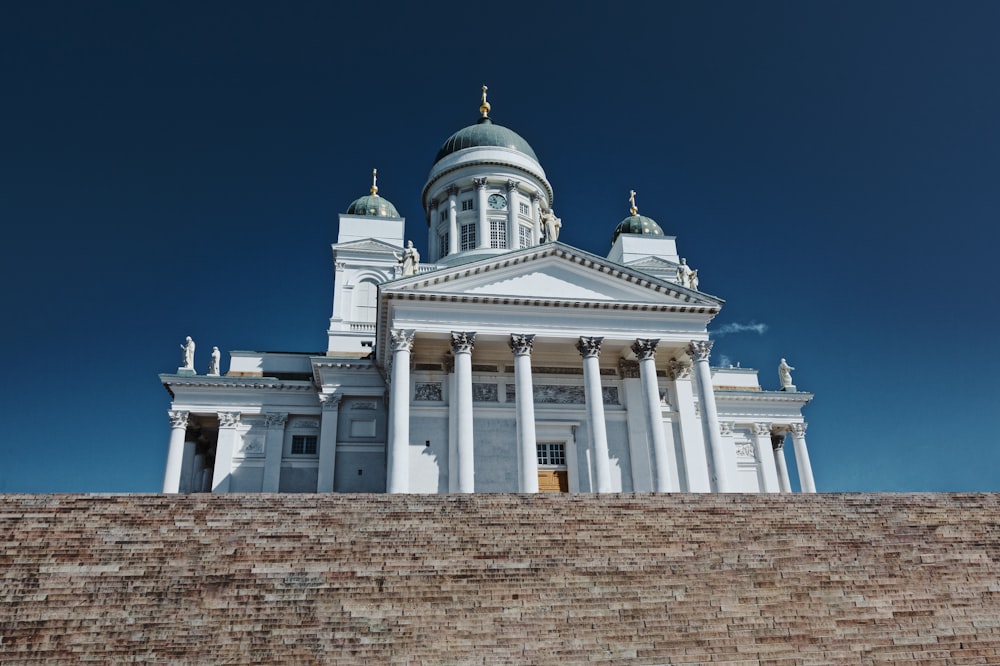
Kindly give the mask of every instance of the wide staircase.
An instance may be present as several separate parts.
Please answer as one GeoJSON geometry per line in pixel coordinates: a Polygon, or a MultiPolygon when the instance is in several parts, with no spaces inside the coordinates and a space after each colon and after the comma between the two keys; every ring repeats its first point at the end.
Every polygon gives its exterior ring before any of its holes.
{"type": "Polygon", "coordinates": [[[819,664],[1000,664],[1000,498],[996,495],[496,495],[386,496],[364,495],[96,495],[0,496],[0,663],[388,664],[819,664]]]}

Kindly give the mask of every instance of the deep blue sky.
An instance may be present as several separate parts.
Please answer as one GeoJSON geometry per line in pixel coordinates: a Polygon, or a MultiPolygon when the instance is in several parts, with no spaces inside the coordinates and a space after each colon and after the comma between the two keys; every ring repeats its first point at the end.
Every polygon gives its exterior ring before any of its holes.
{"type": "Polygon", "coordinates": [[[1000,193],[1000,2],[747,2],[677,3],[513,3],[343,3],[25,2],[0,5],[0,193],[3,369],[0,491],[159,491],[166,452],[169,398],[155,375],[176,370],[185,334],[199,342],[199,372],[210,348],[323,351],[332,290],[330,243],[336,239],[337,214],[368,189],[370,170],[378,166],[381,192],[409,219],[407,235],[424,252],[427,238],[418,196],[440,143],[476,118],[480,85],[489,84],[494,120],[519,132],[533,145],[555,189],[555,209],[565,224],[560,240],[603,256],[633,188],[641,211],[674,235],[705,290],[728,301],[714,325],[764,323],[767,331],[719,337],[714,356],[760,369],[765,388],[777,388],[776,364],[787,356],[799,388],[817,393],[806,413],[811,454],[819,490],[1000,490],[997,252],[1000,193]]]}

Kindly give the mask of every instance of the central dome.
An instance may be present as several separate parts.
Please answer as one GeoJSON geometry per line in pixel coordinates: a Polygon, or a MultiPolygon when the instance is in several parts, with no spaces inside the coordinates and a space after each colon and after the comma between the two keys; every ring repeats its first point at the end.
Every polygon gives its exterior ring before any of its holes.
{"type": "Polygon", "coordinates": [[[446,140],[438,152],[434,164],[451,154],[467,148],[478,147],[500,147],[512,149],[525,155],[538,162],[536,154],[527,141],[515,132],[502,126],[494,124],[489,117],[483,117],[474,125],[466,127],[456,132],[446,140]]]}

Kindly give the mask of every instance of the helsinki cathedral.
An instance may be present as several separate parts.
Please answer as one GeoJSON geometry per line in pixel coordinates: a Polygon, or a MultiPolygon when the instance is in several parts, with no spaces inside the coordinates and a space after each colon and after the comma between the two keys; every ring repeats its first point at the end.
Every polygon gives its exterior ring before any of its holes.
{"type": "Polygon", "coordinates": [[[185,341],[183,367],[159,377],[170,396],[170,433],[163,492],[577,493],[658,492],[815,492],[801,411],[813,396],[794,387],[787,362],[779,365],[780,390],[763,390],[753,369],[712,367],[708,326],[724,302],[699,290],[697,273],[678,254],[676,239],[639,211],[632,191],[630,213],[613,229],[611,251],[603,258],[559,242],[561,220],[553,214],[553,189],[532,147],[517,133],[492,121],[484,87],[478,121],[444,140],[422,190],[429,256],[422,257],[405,238],[405,221],[391,202],[379,194],[375,173],[369,194],[353,201],[339,217],[339,233],[332,247],[333,297],[326,353],[231,351],[228,371],[221,372],[218,348],[212,352],[207,375],[195,371],[193,340],[185,341]],[[800,484],[791,488],[784,443],[793,449],[800,484]]]}

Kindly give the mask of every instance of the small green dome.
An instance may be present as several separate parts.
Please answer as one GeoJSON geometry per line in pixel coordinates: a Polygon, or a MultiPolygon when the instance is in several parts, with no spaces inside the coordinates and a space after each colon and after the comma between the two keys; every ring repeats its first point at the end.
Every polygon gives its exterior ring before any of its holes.
{"type": "Polygon", "coordinates": [[[345,214],[356,215],[397,218],[401,217],[394,205],[386,199],[377,195],[367,195],[359,198],[352,202],[348,208],[345,214]]]}
{"type": "Polygon", "coordinates": [[[451,154],[467,148],[476,147],[502,147],[511,149],[526,155],[538,163],[538,158],[529,144],[514,131],[493,123],[488,117],[484,117],[475,125],[466,127],[455,133],[444,142],[435,159],[435,164],[445,157],[451,154]]]}
{"type": "Polygon", "coordinates": [[[641,215],[635,214],[625,218],[619,223],[614,231],[611,243],[613,246],[620,234],[628,234],[647,235],[659,237],[663,237],[664,234],[660,226],[651,218],[641,215]]]}

